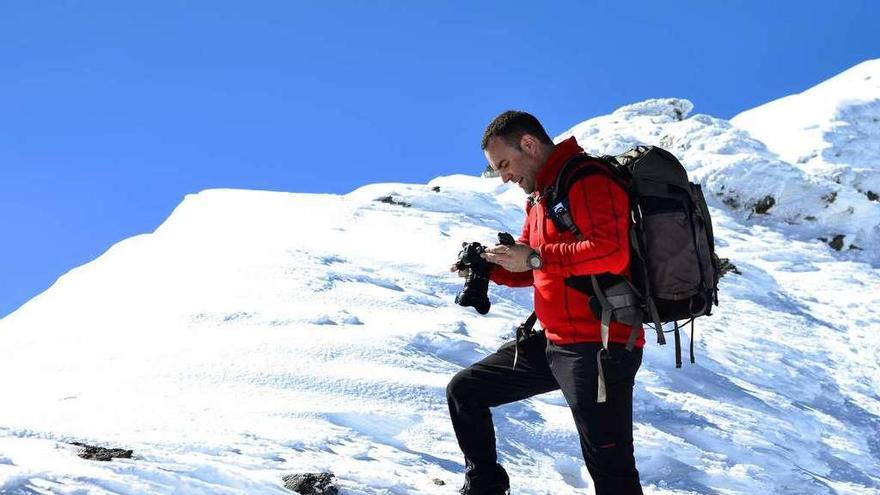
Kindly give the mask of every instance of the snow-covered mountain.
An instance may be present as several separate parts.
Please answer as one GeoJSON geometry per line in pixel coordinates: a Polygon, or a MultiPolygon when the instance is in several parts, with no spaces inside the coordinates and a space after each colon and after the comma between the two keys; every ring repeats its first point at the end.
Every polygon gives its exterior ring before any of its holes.
{"type": "Polygon", "coordinates": [[[874,200],[880,199],[880,59],[864,62],[802,93],[785,97],[737,115],[730,121],[735,125],[746,130],[780,157],[807,172],[827,178],[852,188],[874,200]]]}
{"type": "MultiPolygon", "coordinates": [[[[342,196],[213,189],[188,197],[156,232],[124,240],[94,261],[76,269],[0,323],[0,373],[4,400],[0,409],[0,494],[283,494],[282,474],[332,470],[345,494],[452,494],[460,484],[463,466],[446,411],[445,384],[456,371],[497,348],[530,311],[531,290],[490,287],[492,309],[486,317],[452,303],[462,281],[446,270],[464,240],[492,244],[498,231],[519,231],[525,197],[517,188],[492,179],[452,175],[423,184],[374,184],[342,196]],[[134,459],[102,463],[78,459],[70,441],[134,448],[134,459]]],[[[647,494],[880,494],[880,318],[873,309],[880,304],[880,204],[861,191],[877,176],[858,168],[876,158],[876,143],[847,149],[837,175],[798,162],[739,116],[734,124],[705,115],[691,115],[693,104],[680,98],[640,102],[577,125],[558,138],[574,135],[590,152],[615,153],[639,142],[662,145],[677,154],[708,193],[718,251],[739,268],[721,281],[721,305],[714,316],[697,321],[697,364],[674,369],[672,350],[649,343],[635,392],[636,454],[647,494]]],[[[553,393],[496,409],[500,453],[517,494],[586,494],[593,493],[563,396],[553,393]]],[[[814,89],[829,85],[854,71],[880,79],[880,66],[870,61],[814,89]]],[[[774,113],[769,106],[757,108],[783,132],[788,109],[774,113]]],[[[819,116],[818,128],[842,129],[819,116]]],[[[875,85],[860,101],[880,98],[875,85]]],[[[830,91],[838,102],[851,97],[830,91]]]]}

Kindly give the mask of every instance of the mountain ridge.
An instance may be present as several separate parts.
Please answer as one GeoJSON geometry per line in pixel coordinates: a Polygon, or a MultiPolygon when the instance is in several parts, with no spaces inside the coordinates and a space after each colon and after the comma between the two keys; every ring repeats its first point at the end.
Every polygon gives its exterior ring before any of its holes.
{"type": "MultiPolygon", "coordinates": [[[[0,493],[283,493],[282,474],[333,470],[346,494],[451,493],[461,478],[462,461],[447,418],[444,388],[453,373],[500,346],[531,309],[531,290],[490,286],[491,312],[484,317],[451,302],[462,281],[446,270],[464,240],[493,244],[497,231],[519,231],[526,195],[513,185],[471,176],[448,176],[422,184],[369,184],[343,196],[213,189],[188,196],[157,230],[116,244],[98,259],[66,274],[54,286],[0,322],[0,368],[12,406],[0,409],[0,493]],[[135,458],[97,466],[78,459],[65,443],[83,441],[134,448],[135,458]]],[[[610,154],[638,143],[663,145],[682,159],[692,179],[703,184],[714,220],[718,254],[731,258],[741,273],[724,276],[716,315],[697,321],[697,364],[676,371],[670,350],[648,343],[635,389],[636,455],[647,494],[699,493],[870,494],[880,491],[880,398],[874,385],[880,380],[877,339],[880,274],[872,247],[880,218],[871,200],[851,187],[783,160],[745,130],[721,119],[695,113],[689,100],[670,98],[642,101],[577,124],[556,139],[574,136],[587,151],[610,154]],[[840,252],[815,238],[844,234],[840,252]],[[769,196],[775,200],[762,214],[757,206],[769,196]]],[[[518,493],[592,493],[568,409],[559,392],[495,409],[500,453],[518,493]]]]}

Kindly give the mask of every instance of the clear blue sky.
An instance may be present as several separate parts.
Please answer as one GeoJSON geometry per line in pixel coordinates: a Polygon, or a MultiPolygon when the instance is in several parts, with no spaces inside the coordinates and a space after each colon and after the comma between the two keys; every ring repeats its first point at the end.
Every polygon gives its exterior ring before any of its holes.
{"type": "Polygon", "coordinates": [[[485,167],[478,144],[484,127],[493,116],[508,108],[525,109],[542,119],[552,136],[590,117],[642,99],[673,96],[691,98],[698,112],[726,118],[762,103],[807,88],[864,60],[880,56],[880,1],[746,1],[542,2],[152,1],[146,2],[13,0],[0,4],[0,318],[14,310],[70,269],[93,259],[119,240],[157,228],[186,194],[216,187],[345,193],[363,184],[386,181],[423,183],[438,175],[479,172],[485,167]]]}

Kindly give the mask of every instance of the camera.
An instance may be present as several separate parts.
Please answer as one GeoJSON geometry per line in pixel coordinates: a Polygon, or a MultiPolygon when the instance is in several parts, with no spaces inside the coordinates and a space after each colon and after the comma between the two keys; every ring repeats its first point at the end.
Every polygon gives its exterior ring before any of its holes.
{"type": "MultiPolygon", "coordinates": [[[[456,264],[459,271],[468,271],[464,285],[455,298],[455,303],[466,307],[470,306],[475,308],[479,314],[488,314],[491,304],[488,298],[488,290],[489,274],[494,264],[483,259],[481,255],[485,252],[486,247],[477,242],[464,242],[456,264]]],[[[504,232],[498,233],[499,245],[514,245],[515,241],[509,233],[504,232]]]]}

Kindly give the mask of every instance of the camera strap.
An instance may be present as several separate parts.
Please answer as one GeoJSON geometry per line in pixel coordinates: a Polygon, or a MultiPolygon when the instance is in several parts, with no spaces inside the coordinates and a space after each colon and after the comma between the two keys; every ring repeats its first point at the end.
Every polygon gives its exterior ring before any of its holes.
{"type": "Polygon", "coordinates": [[[518,358],[518,345],[520,341],[529,337],[534,333],[533,328],[537,320],[536,313],[533,311],[527,319],[517,327],[515,338],[515,351],[513,363],[513,369],[515,369],[518,358]]]}

